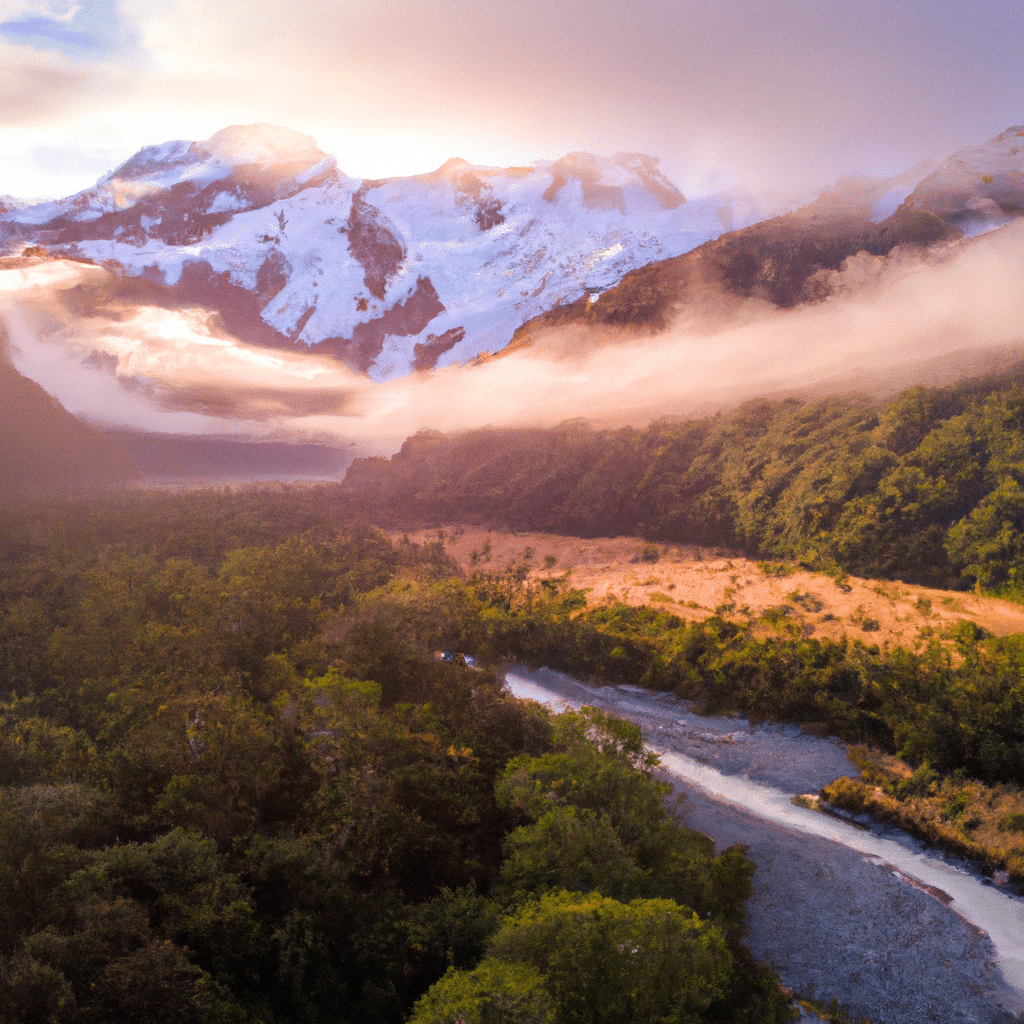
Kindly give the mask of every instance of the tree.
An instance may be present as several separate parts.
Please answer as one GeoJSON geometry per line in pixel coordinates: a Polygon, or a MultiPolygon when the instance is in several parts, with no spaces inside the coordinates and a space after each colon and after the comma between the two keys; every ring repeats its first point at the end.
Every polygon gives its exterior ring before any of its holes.
{"type": "Polygon", "coordinates": [[[584,892],[595,890],[614,896],[638,893],[645,881],[619,839],[607,815],[599,815],[591,810],[564,806],[551,808],[533,824],[516,829],[506,840],[502,877],[505,883],[514,890],[542,891],[549,888],[566,888],[584,892]]]}
{"type": "Polygon", "coordinates": [[[8,1024],[65,1024],[76,1019],[77,1004],[70,985],[61,973],[49,965],[40,963],[29,955],[20,954],[12,958],[0,958],[0,1018],[8,1024]]]}
{"type": "Polygon", "coordinates": [[[460,971],[452,968],[418,1001],[408,1024],[549,1024],[553,1018],[553,1001],[545,986],[543,977],[537,970],[524,963],[510,963],[486,958],[475,971],[460,971]]]}
{"type": "Polygon", "coordinates": [[[564,713],[554,720],[554,752],[536,757],[521,756],[510,761],[496,789],[499,803],[528,815],[534,822],[512,833],[506,843],[506,883],[602,891],[606,894],[671,898],[704,914],[713,912],[716,922],[741,933],[745,902],[751,891],[752,864],[737,847],[715,859],[712,840],[680,825],[664,806],[671,787],[651,776],[658,763],[657,756],[644,748],[639,727],[591,707],[576,713],[564,713]]]}
{"type": "Polygon", "coordinates": [[[635,900],[627,904],[596,894],[586,896],[560,891],[545,896],[506,920],[492,943],[490,955],[499,961],[527,964],[542,974],[555,1003],[555,1024],[687,1024],[700,1019],[700,1012],[725,993],[732,969],[732,959],[720,928],[701,920],[692,911],[669,900],[635,900]]]}

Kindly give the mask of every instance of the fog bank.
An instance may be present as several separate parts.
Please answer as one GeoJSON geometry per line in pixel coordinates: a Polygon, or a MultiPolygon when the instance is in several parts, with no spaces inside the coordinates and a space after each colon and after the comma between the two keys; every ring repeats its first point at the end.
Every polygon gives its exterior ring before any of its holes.
{"type": "Polygon", "coordinates": [[[67,300],[75,283],[107,271],[59,261],[0,272],[0,313],[14,366],[41,384],[75,414],[105,425],[169,432],[230,434],[271,439],[355,440],[360,451],[390,451],[421,427],[453,432],[485,425],[550,425],[580,415],[601,424],[642,424],[655,417],[699,415],[757,396],[860,390],[882,396],[916,383],[943,384],[1024,357],[1024,223],[1018,223],[927,255],[854,256],[838,272],[821,275],[832,295],[820,303],[782,312],[761,302],[709,301],[678,310],[673,326],[663,333],[634,335],[579,327],[537,334],[533,346],[474,365],[450,367],[378,384],[323,355],[254,347],[226,335],[206,311],[110,306],[82,313],[67,300]]]}

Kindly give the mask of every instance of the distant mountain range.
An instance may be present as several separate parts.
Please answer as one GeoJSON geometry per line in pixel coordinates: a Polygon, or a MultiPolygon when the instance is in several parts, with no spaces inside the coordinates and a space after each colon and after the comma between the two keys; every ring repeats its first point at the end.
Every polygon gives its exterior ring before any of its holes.
{"type": "Polygon", "coordinates": [[[92,188],[64,200],[5,210],[0,218],[9,245],[41,246],[50,254],[87,258],[125,275],[170,288],[180,302],[219,310],[227,329],[242,339],[275,346],[311,346],[380,381],[502,350],[519,326],[553,306],[614,285],[628,270],[687,251],[753,218],[752,206],[741,198],[721,195],[690,203],[658,169],[656,159],[635,153],[603,158],[581,153],[527,167],[496,169],[452,159],[430,174],[372,181],[349,178],[310,138],[284,128],[256,125],[225,129],[203,143],[172,142],[143,149],[92,188]]]}
{"type": "Polygon", "coordinates": [[[86,258],[162,293],[162,304],[197,305],[220,312],[226,330],[247,342],[328,353],[379,381],[501,352],[518,332],[521,345],[535,326],[590,314],[599,322],[657,328],[672,307],[711,283],[739,295],[759,295],[782,307],[822,297],[814,276],[862,250],[881,256],[900,246],[929,246],[1000,227],[1024,212],[1024,127],[1013,127],[983,145],[965,148],[938,165],[926,163],[892,179],[847,178],[803,209],[759,223],[749,197],[725,194],[688,202],[648,156],[622,153],[608,159],[581,152],[528,167],[493,169],[453,159],[427,175],[376,180],[351,179],[308,137],[284,128],[256,125],[226,128],[203,143],[171,142],[143,149],[93,187],[64,200],[0,209],[0,229],[10,251],[86,258]]]}

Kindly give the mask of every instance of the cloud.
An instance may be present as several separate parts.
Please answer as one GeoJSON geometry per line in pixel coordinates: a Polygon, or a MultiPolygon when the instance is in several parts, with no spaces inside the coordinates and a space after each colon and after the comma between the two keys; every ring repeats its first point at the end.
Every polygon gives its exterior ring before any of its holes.
{"type": "Polygon", "coordinates": [[[71,22],[81,9],[81,4],[73,0],[0,0],[0,24],[32,18],[46,18],[56,21],[71,22]]]}
{"type": "Polygon", "coordinates": [[[70,411],[89,420],[140,429],[190,433],[234,433],[273,438],[283,432],[302,433],[294,424],[309,416],[345,417],[353,394],[366,388],[369,382],[327,357],[271,350],[243,344],[220,330],[216,318],[201,309],[173,310],[108,302],[91,311],[82,309],[80,293],[70,305],[63,294],[103,284],[108,274],[99,268],[59,261],[0,271],[0,316],[8,341],[8,355],[15,367],[42,385],[70,411]]]}
{"type": "Polygon", "coordinates": [[[108,55],[115,51],[123,51],[131,36],[126,24],[119,16],[114,0],[84,0],[83,4],[58,0],[54,4],[40,3],[8,5],[20,8],[17,16],[0,22],[0,34],[14,44],[46,50],[57,50],[67,57],[90,58],[108,55]]]}
{"type": "Polygon", "coordinates": [[[85,109],[101,80],[101,76],[90,68],[67,65],[49,55],[24,54],[15,47],[0,43],[0,92],[4,98],[0,111],[0,125],[23,125],[85,109]]]}
{"type": "MultiPolygon", "coordinates": [[[[134,138],[126,138],[116,110],[127,101],[145,94],[145,60],[131,22],[122,19],[112,0],[97,4],[0,3],[0,16],[9,15],[0,27],[0,193],[28,199],[69,195],[93,184],[103,173],[113,168],[139,147],[134,138]]],[[[136,131],[146,134],[140,121],[136,131]]]]}
{"type": "Polygon", "coordinates": [[[1014,123],[1024,106],[1017,41],[1024,30],[1024,10],[1012,0],[994,0],[965,20],[962,4],[951,0],[820,4],[802,0],[741,0],[735,2],[643,0],[633,5],[571,0],[555,5],[523,0],[498,5],[465,0],[430,6],[408,0],[304,4],[298,16],[293,5],[274,0],[261,4],[196,0],[154,12],[145,4],[126,4],[137,15],[148,46],[195,103],[257,104],[267,112],[256,119],[282,120],[319,137],[315,125],[357,133],[378,128],[437,134],[469,159],[488,161],[501,145],[530,144],[533,154],[559,156],[571,150],[644,150],[665,156],[669,172],[684,178],[728,163],[759,184],[808,186],[847,172],[876,169],[894,172],[1014,123]]]}
{"type": "Polygon", "coordinates": [[[643,424],[656,417],[701,415],[757,395],[816,394],[855,389],[883,396],[915,383],[942,384],[1024,358],[1024,221],[930,255],[856,256],[830,278],[832,297],[816,305],[783,312],[756,302],[720,304],[711,296],[706,310],[685,314],[664,334],[632,336],[577,329],[544,334],[532,348],[474,366],[453,367],[378,384],[322,356],[254,348],[224,335],[202,311],[109,307],[71,318],[60,291],[105,271],[57,262],[29,271],[0,273],[0,310],[15,348],[14,365],[43,384],[73,411],[105,422],[153,429],[357,441],[363,451],[389,452],[421,427],[455,431],[486,425],[551,425],[581,415],[604,425],[643,424]]]}

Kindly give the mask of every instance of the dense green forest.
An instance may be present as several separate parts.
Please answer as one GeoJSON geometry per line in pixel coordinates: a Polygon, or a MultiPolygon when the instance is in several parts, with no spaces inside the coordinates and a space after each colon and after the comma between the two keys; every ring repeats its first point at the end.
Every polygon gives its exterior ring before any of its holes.
{"type": "Polygon", "coordinates": [[[765,556],[798,560],[810,567],[961,589],[977,586],[1018,598],[1024,597],[1024,387],[1012,376],[943,389],[914,388],[883,404],[856,397],[751,401],[728,413],[685,421],[658,421],[643,429],[597,430],[578,420],[552,429],[483,429],[452,437],[427,431],[410,438],[393,458],[356,460],[344,484],[356,507],[375,522],[400,527],[460,523],[585,536],[637,535],[652,540],[723,546],[765,556]]]}
{"type": "Polygon", "coordinates": [[[126,494],[26,506],[0,519],[0,905],[0,1019],[10,1022],[399,1022],[411,1013],[417,1022],[768,1021],[787,1019],[786,1002],[773,975],[753,964],[741,941],[753,866],[738,847],[715,856],[711,841],[676,824],[636,727],[591,710],[558,718],[503,694],[492,673],[434,659],[435,649],[512,651],[533,600],[516,567],[488,581],[459,579],[440,545],[397,544],[339,514],[332,489],[126,494]]]}
{"type": "Polygon", "coordinates": [[[0,514],[0,975],[0,1020],[31,1021],[401,1022],[772,1021],[787,1015],[776,981],[743,950],[743,908],[754,867],[737,848],[715,857],[710,841],[677,826],[637,728],[591,711],[555,719],[502,693],[491,668],[510,658],[562,668],[585,678],[668,690],[706,706],[811,723],[904,760],[831,794],[836,801],[905,813],[912,800],[932,800],[950,844],[1024,879],[1023,814],[1016,810],[1024,780],[1024,642],[990,637],[971,624],[914,651],[803,636],[778,608],[744,624],[611,603],[592,607],[566,576],[538,579],[529,557],[463,574],[436,543],[393,542],[372,526],[458,522],[733,546],[839,573],[845,570],[1024,595],[1024,388],[1006,380],[943,390],[915,389],[880,407],[863,400],[752,402],[727,415],[611,432],[587,427],[414,436],[392,460],[361,460],[344,485],[174,492],[109,492],[76,499],[9,501],[0,514]],[[436,650],[473,652],[483,670],[434,659],[436,650]]]}

